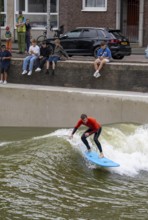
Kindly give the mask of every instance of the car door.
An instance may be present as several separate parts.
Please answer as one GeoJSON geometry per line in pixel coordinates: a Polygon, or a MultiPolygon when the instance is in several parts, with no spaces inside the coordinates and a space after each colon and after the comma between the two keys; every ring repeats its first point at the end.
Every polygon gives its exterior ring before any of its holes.
{"type": "Polygon", "coordinates": [[[78,41],[82,31],[82,29],[75,29],[75,30],[68,32],[61,37],[60,38],[61,44],[66,51],[69,55],[73,55],[77,53],[78,49],[78,41]]]}
{"type": "Polygon", "coordinates": [[[98,37],[97,30],[92,28],[84,28],[82,32],[81,33],[78,43],[79,53],[83,55],[84,54],[85,56],[85,54],[87,55],[92,54],[92,49],[94,44],[98,39],[98,37]]]}

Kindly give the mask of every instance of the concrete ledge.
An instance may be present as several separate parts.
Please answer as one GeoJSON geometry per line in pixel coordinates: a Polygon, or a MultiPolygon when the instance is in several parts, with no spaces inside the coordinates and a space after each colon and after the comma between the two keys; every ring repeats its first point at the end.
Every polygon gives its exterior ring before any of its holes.
{"type": "Polygon", "coordinates": [[[28,75],[23,76],[21,75],[22,69],[22,58],[18,59],[19,58],[13,58],[9,74],[10,72],[8,81],[11,83],[26,84],[39,85],[58,86],[79,88],[100,89],[116,90],[125,91],[129,91],[148,92],[148,63],[134,63],[112,62],[106,65],[101,72],[101,77],[97,79],[92,76],[94,71],[93,66],[93,61],[77,61],[71,60],[58,62],[56,70],[56,74],[54,76],[50,75],[52,74],[46,75],[43,71],[38,73],[34,72],[31,76],[26,76],[28,75]]]}
{"type": "Polygon", "coordinates": [[[139,123],[143,124],[148,123],[148,119],[147,115],[148,109],[148,93],[130,92],[124,92],[103,90],[71,88],[45,86],[17,84],[9,84],[5,85],[0,85],[0,126],[7,126],[40,127],[73,127],[76,120],[77,120],[81,113],[86,113],[95,117],[103,124],[126,122],[139,123]]]}

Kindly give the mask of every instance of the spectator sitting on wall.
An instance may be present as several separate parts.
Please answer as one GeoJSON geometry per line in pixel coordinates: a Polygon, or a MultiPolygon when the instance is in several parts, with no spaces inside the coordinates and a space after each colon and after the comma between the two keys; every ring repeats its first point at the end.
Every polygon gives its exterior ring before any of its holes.
{"type": "Polygon", "coordinates": [[[28,53],[29,51],[30,44],[31,34],[31,29],[30,20],[28,19],[26,19],[26,24],[25,22],[26,28],[26,49],[28,53]]]}
{"type": "Polygon", "coordinates": [[[29,56],[26,57],[23,62],[23,70],[22,75],[26,74],[27,72],[27,68],[29,64],[29,70],[28,75],[31,75],[33,70],[34,64],[35,60],[36,61],[40,54],[40,49],[38,45],[35,43],[37,43],[35,39],[33,39],[32,42],[32,44],[29,49],[29,56]]]}
{"type": "Polygon", "coordinates": [[[5,34],[6,46],[6,50],[9,50],[11,53],[12,45],[12,36],[9,26],[8,27],[7,25],[5,34]]]}
{"type": "Polygon", "coordinates": [[[60,43],[60,41],[61,40],[57,39],[55,41],[55,46],[53,54],[49,57],[46,63],[46,74],[50,73],[49,72],[49,64],[51,61],[52,65],[52,75],[54,75],[55,70],[55,66],[58,60],[60,60],[62,57],[63,56],[67,58],[67,59],[69,58],[68,55],[64,50],[60,43]]]}
{"type": "Polygon", "coordinates": [[[38,72],[41,71],[41,70],[49,57],[52,53],[52,49],[51,51],[50,47],[47,46],[46,42],[42,42],[42,44],[40,50],[40,55],[36,61],[36,70],[34,71],[38,72]]]}
{"type": "Polygon", "coordinates": [[[23,15],[21,10],[20,12],[19,10],[19,15],[16,20],[17,34],[18,41],[18,45],[19,53],[21,54],[25,52],[25,42],[26,38],[25,40],[26,36],[26,26],[25,24],[26,20],[23,15]]]}
{"type": "Polygon", "coordinates": [[[0,83],[7,84],[8,70],[10,66],[11,56],[12,56],[10,51],[6,50],[6,46],[4,45],[1,46],[0,56],[0,60],[1,72],[0,83]]]}
{"type": "Polygon", "coordinates": [[[97,78],[101,76],[100,71],[104,65],[105,64],[110,62],[111,56],[111,52],[109,48],[107,46],[106,42],[102,42],[101,44],[101,48],[97,51],[97,58],[94,63],[95,72],[93,76],[97,78]]]}

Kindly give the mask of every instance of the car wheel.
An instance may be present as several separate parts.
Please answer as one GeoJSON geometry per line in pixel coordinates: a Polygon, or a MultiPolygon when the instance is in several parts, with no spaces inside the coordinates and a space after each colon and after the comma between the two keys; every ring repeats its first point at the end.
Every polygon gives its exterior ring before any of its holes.
{"type": "Polygon", "coordinates": [[[112,55],[113,60],[114,59],[116,59],[120,60],[124,58],[124,56],[122,55],[112,55]]]}
{"type": "Polygon", "coordinates": [[[99,48],[100,50],[100,46],[98,46],[94,48],[93,54],[96,59],[97,57],[97,52],[99,48]]]}

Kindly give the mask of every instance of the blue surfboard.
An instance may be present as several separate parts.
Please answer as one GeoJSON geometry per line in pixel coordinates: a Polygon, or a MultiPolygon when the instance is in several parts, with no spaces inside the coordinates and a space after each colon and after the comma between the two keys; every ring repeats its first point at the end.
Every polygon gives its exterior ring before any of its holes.
{"type": "Polygon", "coordinates": [[[99,156],[97,152],[93,151],[89,152],[85,152],[85,157],[86,157],[88,161],[96,165],[104,167],[118,167],[121,166],[117,163],[105,157],[101,158],[99,158],[99,156]]]}

